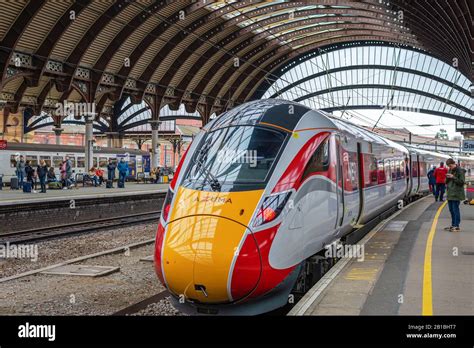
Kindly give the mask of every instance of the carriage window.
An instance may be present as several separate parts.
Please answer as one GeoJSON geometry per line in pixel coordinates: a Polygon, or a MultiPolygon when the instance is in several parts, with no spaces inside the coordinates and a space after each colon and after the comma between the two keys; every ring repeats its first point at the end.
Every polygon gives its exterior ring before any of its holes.
{"type": "Polygon", "coordinates": [[[85,168],[85,157],[78,157],[77,160],[77,167],[80,168],[85,168]]]}
{"type": "Polygon", "coordinates": [[[378,184],[378,176],[377,172],[378,168],[377,164],[377,160],[375,156],[371,154],[363,154],[364,166],[364,185],[365,187],[369,187],[374,186],[378,184]]]}
{"type": "Polygon", "coordinates": [[[59,156],[53,156],[53,161],[54,167],[59,167],[61,166],[63,161],[63,157],[59,156]]]}
{"type": "Polygon", "coordinates": [[[17,163],[16,156],[17,155],[11,155],[10,160],[10,166],[11,168],[15,168],[17,163]]]}
{"type": "Polygon", "coordinates": [[[98,158],[96,157],[94,157],[93,160],[93,167],[97,167],[98,162],[98,158]]]}
{"type": "Polygon", "coordinates": [[[100,157],[99,160],[99,167],[106,167],[108,162],[106,157],[100,157]]]}
{"type": "Polygon", "coordinates": [[[49,156],[40,156],[40,161],[43,160],[44,160],[47,166],[50,167],[51,165],[51,157],[49,156]]]}
{"type": "Polygon", "coordinates": [[[378,163],[378,175],[377,173],[378,179],[378,184],[382,184],[386,183],[386,179],[384,167],[384,162],[383,160],[379,160],[378,163]]]}
{"type": "Polygon", "coordinates": [[[38,164],[38,157],[35,155],[26,155],[26,161],[30,161],[30,165],[33,167],[37,166],[38,164]]]}
{"type": "Polygon", "coordinates": [[[329,170],[329,137],[319,146],[313,154],[309,161],[305,170],[302,177],[302,180],[306,179],[311,174],[317,172],[323,172],[329,170]]]}

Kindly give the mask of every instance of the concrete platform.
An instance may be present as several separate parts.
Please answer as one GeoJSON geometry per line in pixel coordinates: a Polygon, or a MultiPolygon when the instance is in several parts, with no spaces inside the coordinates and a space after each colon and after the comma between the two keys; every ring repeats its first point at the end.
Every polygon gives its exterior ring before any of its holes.
{"type": "Polygon", "coordinates": [[[440,202],[434,202],[431,195],[415,203],[404,210],[377,232],[370,236],[364,246],[364,260],[360,262],[355,259],[346,262],[337,275],[332,277],[329,284],[324,291],[313,291],[310,304],[290,314],[309,315],[474,315],[474,206],[461,204],[461,231],[456,233],[444,231],[444,227],[449,226],[451,221],[448,206],[440,202]]]}
{"type": "Polygon", "coordinates": [[[125,188],[121,189],[117,188],[117,184],[115,183],[115,188],[110,189],[106,189],[105,186],[97,187],[93,187],[89,186],[83,187],[80,186],[76,188],[65,190],[47,190],[47,193],[25,193],[21,190],[11,190],[8,188],[3,188],[0,192],[0,206],[6,206],[14,204],[34,202],[43,202],[63,200],[69,200],[72,198],[99,198],[113,196],[121,196],[148,193],[166,192],[169,184],[139,184],[132,182],[126,184],[125,188]]]}

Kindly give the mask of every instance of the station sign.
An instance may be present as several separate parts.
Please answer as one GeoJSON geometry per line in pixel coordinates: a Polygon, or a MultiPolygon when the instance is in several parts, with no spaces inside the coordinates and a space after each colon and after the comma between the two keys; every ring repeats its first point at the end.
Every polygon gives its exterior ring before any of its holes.
{"type": "Polygon", "coordinates": [[[468,152],[474,152],[474,140],[463,140],[463,143],[462,150],[468,152]]]}
{"type": "Polygon", "coordinates": [[[0,140],[0,150],[5,150],[7,147],[7,140],[0,140]]]}

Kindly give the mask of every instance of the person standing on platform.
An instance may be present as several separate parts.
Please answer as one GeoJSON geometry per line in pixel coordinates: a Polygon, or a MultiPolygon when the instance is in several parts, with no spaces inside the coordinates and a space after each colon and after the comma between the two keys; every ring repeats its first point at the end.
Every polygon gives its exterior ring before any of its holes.
{"type": "Polygon", "coordinates": [[[115,177],[115,174],[116,166],[113,162],[111,158],[110,160],[109,158],[107,168],[108,174],[107,172],[108,176],[107,177],[110,182],[111,180],[112,184],[115,177]]]}
{"type": "Polygon", "coordinates": [[[434,173],[436,168],[437,167],[433,166],[432,167],[427,174],[427,175],[429,182],[429,189],[432,194],[436,197],[436,179],[434,175],[434,173]]]}
{"type": "Polygon", "coordinates": [[[44,160],[40,160],[40,164],[37,167],[37,173],[40,183],[41,189],[40,193],[46,193],[46,181],[48,173],[48,167],[45,161],[44,160]]]}
{"type": "Polygon", "coordinates": [[[21,155],[19,160],[16,164],[16,173],[18,180],[18,187],[22,188],[24,180],[25,180],[26,176],[26,169],[25,171],[26,164],[23,156],[21,155]]]}
{"type": "Polygon", "coordinates": [[[451,214],[452,222],[451,226],[444,229],[453,232],[460,232],[460,223],[461,219],[460,210],[460,202],[465,200],[465,191],[464,187],[465,183],[465,170],[457,165],[455,161],[451,158],[446,161],[447,166],[450,168],[448,173],[446,176],[447,190],[447,194],[448,206],[451,214]]]}
{"type": "Polygon", "coordinates": [[[33,178],[35,174],[35,170],[31,167],[30,162],[31,161],[26,161],[25,167],[26,177],[26,182],[30,184],[32,189],[33,189],[33,184],[34,178],[33,178]]]}
{"type": "Polygon", "coordinates": [[[443,162],[440,162],[440,166],[439,167],[435,169],[434,174],[436,182],[436,187],[435,200],[438,201],[438,200],[442,202],[446,188],[446,176],[449,170],[445,167],[443,162]]]}
{"type": "Polygon", "coordinates": [[[118,186],[119,188],[123,188],[125,187],[125,183],[126,177],[128,173],[128,163],[123,159],[125,158],[121,158],[120,162],[119,162],[117,167],[119,172],[119,179],[118,186]]]}
{"type": "Polygon", "coordinates": [[[66,167],[65,165],[66,177],[66,186],[67,188],[71,188],[72,184],[72,163],[68,156],[67,155],[65,159],[66,167]]]}

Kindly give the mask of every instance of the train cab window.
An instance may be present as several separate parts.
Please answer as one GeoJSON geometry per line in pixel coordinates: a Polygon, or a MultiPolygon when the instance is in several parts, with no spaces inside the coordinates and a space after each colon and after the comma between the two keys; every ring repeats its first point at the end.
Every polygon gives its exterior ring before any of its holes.
{"type": "Polygon", "coordinates": [[[46,161],[45,162],[48,167],[51,167],[51,157],[49,156],[40,156],[40,161],[42,160],[46,161]]]}
{"type": "Polygon", "coordinates": [[[319,145],[319,146],[315,151],[309,161],[302,176],[302,181],[308,177],[313,173],[320,172],[326,172],[329,168],[329,138],[319,145]]]}
{"type": "Polygon", "coordinates": [[[99,167],[103,168],[107,166],[108,162],[106,157],[99,157],[99,167]]]}
{"type": "Polygon", "coordinates": [[[53,156],[53,164],[55,168],[57,168],[61,167],[63,161],[63,157],[61,156],[53,156]]]}
{"type": "Polygon", "coordinates": [[[77,160],[77,167],[80,168],[85,168],[85,157],[78,157],[77,160]]]}
{"type": "Polygon", "coordinates": [[[33,167],[36,167],[38,164],[38,156],[34,155],[26,155],[25,161],[30,161],[30,165],[33,167]]]}
{"type": "Polygon", "coordinates": [[[199,150],[194,153],[189,167],[185,175],[184,180],[186,186],[205,191],[216,189],[235,191],[263,188],[276,161],[286,138],[286,134],[280,131],[257,126],[231,126],[214,130],[205,134],[199,145],[199,150]]]}

